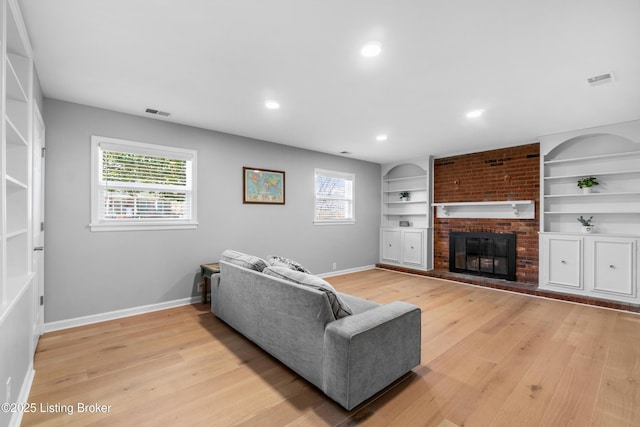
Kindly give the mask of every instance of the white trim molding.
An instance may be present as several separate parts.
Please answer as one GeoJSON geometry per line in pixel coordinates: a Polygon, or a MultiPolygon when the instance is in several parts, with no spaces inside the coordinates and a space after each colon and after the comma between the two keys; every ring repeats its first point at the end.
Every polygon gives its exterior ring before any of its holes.
{"type": "Polygon", "coordinates": [[[50,332],[107,321],[167,309],[196,303],[201,301],[201,296],[187,298],[148,305],[107,312],[58,321],[45,323],[44,328],[45,332],[50,332]]]}

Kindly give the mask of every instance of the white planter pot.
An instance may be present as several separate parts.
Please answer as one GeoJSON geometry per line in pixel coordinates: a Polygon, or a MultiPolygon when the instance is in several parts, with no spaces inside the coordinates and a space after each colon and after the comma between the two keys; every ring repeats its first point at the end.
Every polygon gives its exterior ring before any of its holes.
{"type": "Polygon", "coordinates": [[[592,224],[591,226],[582,226],[582,232],[585,233],[593,233],[595,228],[592,224]]]}
{"type": "Polygon", "coordinates": [[[592,187],[583,187],[582,190],[583,194],[588,194],[592,193],[592,187]]]}

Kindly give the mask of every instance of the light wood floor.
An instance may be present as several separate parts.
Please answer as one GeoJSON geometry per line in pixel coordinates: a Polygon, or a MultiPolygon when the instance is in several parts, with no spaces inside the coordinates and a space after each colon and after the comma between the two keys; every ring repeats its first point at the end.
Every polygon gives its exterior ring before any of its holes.
{"type": "Polygon", "coordinates": [[[22,425],[169,425],[322,426],[328,425],[415,426],[640,426],[640,315],[543,299],[382,270],[372,270],[328,279],[338,290],[384,303],[399,299],[411,302],[422,308],[422,364],[393,386],[349,413],[213,316],[204,305],[198,304],[46,334],[40,340],[35,361],[36,374],[28,402],[37,404],[68,405],[75,410],[77,403],[111,405],[108,414],[84,413],[27,413],[22,425]]]}

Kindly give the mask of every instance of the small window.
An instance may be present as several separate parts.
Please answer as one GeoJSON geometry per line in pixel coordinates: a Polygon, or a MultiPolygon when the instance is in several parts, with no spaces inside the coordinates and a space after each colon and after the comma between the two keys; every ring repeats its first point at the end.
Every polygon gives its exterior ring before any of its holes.
{"type": "Polygon", "coordinates": [[[355,223],[354,207],[354,194],[355,174],[317,169],[315,171],[315,214],[314,223],[319,224],[351,224],[355,223]]]}
{"type": "Polygon", "coordinates": [[[92,136],[92,231],[105,230],[117,230],[195,228],[197,224],[196,215],[196,151],[172,147],[92,136]]]}

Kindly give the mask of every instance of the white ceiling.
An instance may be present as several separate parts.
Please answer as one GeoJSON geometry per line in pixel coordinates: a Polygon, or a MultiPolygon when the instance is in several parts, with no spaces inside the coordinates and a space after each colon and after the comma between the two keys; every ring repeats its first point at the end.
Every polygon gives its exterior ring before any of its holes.
{"type": "Polygon", "coordinates": [[[149,107],[172,113],[165,120],[330,153],[351,152],[351,157],[380,163],[427,155],[445,156],[534,142],[537,136],[638,119],[640,115],[640,0],[134,0],[20,0],[35,56],[44,96],[149,117],[144,108],[149,107]],[[358,53],[362,45],[371,39],[381,42],[383,51],[377,58],[364,58],[358,53]],[[615,81],[590,87],[587,78],[613,71],[615,81]],[[274,98],[282,105],[276,112],[264,109],[264,100],[274,98]],[[464,115],[473,109],[486,109],[482,118],[471,120],[464,115]],[[378,142],[374,136],[388,133],[388,141],[378,142]]]}

